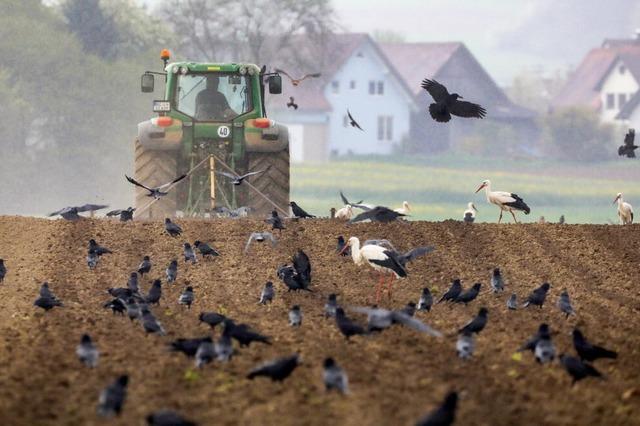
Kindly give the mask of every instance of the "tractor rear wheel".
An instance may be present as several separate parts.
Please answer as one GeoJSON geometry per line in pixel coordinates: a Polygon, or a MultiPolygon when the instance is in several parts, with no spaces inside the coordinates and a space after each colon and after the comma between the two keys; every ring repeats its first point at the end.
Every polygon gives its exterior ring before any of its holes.
{"type": "MultiPolygon", "coordinates": [[[[270,167],[268,171],[251,179],[250,182],[279,207],[289,213],[290,175],[290,158],[289,149],[287,148],[278,152],[248,152],[247,170],[255,171],[260,170],[264,170],[270,167]]],[[[252,208],[252,214],[259,216],[267,216],[275,207],[247,185],[243,204],[252,208]]],[[[281,216],[283,212],[278,212],[281,216]]]]}
{"type": "MultiPolygon", "coordinates": [[[[150,150],[144,148],[140,142],[136,139],[135,144],[135,160],[134,167],[135,171],[134,178],[139,182],[151,187],[162,185],[175,179],[177,175],[177,157],[174,151],[150,150]]],[[[135,196],[136,218],[149,219],[155,219],[175,216],[177,208],[177,192],[175,188],[144,211],[139,210],[154,200],[154,199],[145,195],[149,193],[142,188],[135,186],[135,196]]]]}

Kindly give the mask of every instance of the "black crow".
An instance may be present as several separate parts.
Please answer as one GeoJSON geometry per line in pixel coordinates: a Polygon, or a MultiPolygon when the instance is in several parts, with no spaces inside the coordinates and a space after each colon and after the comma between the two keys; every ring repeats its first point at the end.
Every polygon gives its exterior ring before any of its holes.
{"type": "MultiPolygon", "coordinates": [[[[350,126],[358,129],[362,131],[364,131],[362,128],[356,121],[353,117],[348,109],[347,108],[347,112],[350,126]]],[[[345,204],[347,204],[346,202],[345,204]]]]}
{"type": "Polygon", "coordinates": [[[464,98],[456,93],[450,94],[445,86],[434,80],[424,79],[420,86],[429,93],[435,102],[430,104],[429,108],[429,112],[432,118],[438,122],[446,122],[450,121],[452,115],[460,117],[484,118],[486,114],[486,110],[480,105],[464,101],[457,100],[464,98]]]}
{"type": "Polygon", "coordinates": [[[119,287],[117,288],[109,288],[106,292],[115,298],[118,298],[126,300],[130,297],[133,297],[134,293],[130,288],[119,287]]]}
{"type": "Polygon", "coordinates": [[[261,334],[252,330],[248,325],[244,324],[236,324],[231,320],[227,319],[224,323],[225,329],[229,327],[230,336],[234,339],[239,343],[241,347],[248,346],[253,342],[257,342],[267,344],[271,346],[270,337],[261,334]]]}
{"type": "Polygon", "coordinates": [[[98,414],[104,417],[109,417],[120,414],[126,398],[128,381],[128,375],[122,375],[114,382],[108,386],[100,393],[98,405],[98,414]]]}
{"type": "Polygon", "coordinates": [[[572,377],[572,386],[577,382],[585,378],[590,377],[602,377],[602,374],[592,366],[589,364],[585,363],[578,358],[577,358],[563,354],[561,354],[559,358],[561,363],[565,369],[572,377]]]}
{"type": "Polygon", "coordinates": [[[136,208],[129,207],[129,208],[122,210],[114,210],[107,213],[106,216],[109,217],[119,216],[121,222],[132,221],[133,219],[133,215],[136,208]]]}
{"type": "Polygon", "coordinates": [[[366,334],[365,329],[361,326],[357,324],[347,317],[342,307],[338,307],[335,311],[336,324],[341,333],[345,336],[346,340],[349,340],[350,337],[356,335],[362,335],[366,334]]]}
{"type": "Polygon", "coordinates": [[[143,306],[141,310],[142,320],[142,325],[144,329],[147,333],[153,334],[166,335],[165,331],[161,324],[159,323],[155,317],[149,310],[146,306],[143,306]]]}
{"type": "Polygon", "coordinates": [[[258,171],[249,172],[245,174],[240,175],[233,173],[221,171],[216,171],[216,174],[218,174],[228,178],[232,181],[232,184],[236,186],[241,185],[246,178],[256,175],[262,174],[270,170],[271,166],[268,166],[266,169],[258,171]]]}
{"type": "Polygon", "coordinates": [[[454,279],[448,291],[443,294],[436,304],[445,301],[455,301],[462,291],[462,287],[460,279],[454,279]]]}
{"type": "Polygon", "coordinates": [[[282,220],[279,216],[277,211],[273,210],[271,214],[271,217],[265,220],[265,222],[272,225],[272,230],[278,229],[280,233],[285,228],[282,220]]]}
{"type": "Polygon", "coordinates": [[[170,218],[165,218],[165,229],[166,231],[170,236],[175,237],[179,236],[183,232],[181,227],[177,224],[173,222],[172,222],[170,218]]]}
{"type": "Polygon", "coordinates": [[[481,307],[476,317],[474,318],[468,323],[464,326],[458,330],[458,333],[462,333],[466,332],[479,334],[485,327],[488,319],[488,311],[485,307],[481,307]]]}
{"type": "Polygon", "coordinates": [[[194,247],[199,251],[203,258],[203,259],[207,257],[219,256],[220,254],[206,243],[196,240],[194,243],[194,247]]]}
{"type": "Polygon", "coordinates": [[[527,298],[527,299],[523,305],[524,308],[530,305],[534,305],[542,308],[546,298],[548,292],[550,288],[550,284],[546,282],[539,287],[534,290],[527,298]]]}
{"type": "Polygon", "coordinates": [[[355,223],[366,220],[370,220],[373,222],[389,223],[394,221],[401,217],[407,216],[405,214],[399,213],[386,207],[382,206],[378,206],[363,212],[359,214],[355,217],[349,220],[349,223],[355,223]]]}
{"type": "Polygon", "coordinates": [[[41,286],[39,292],[39,296],[47,298],[56,299],[57,299],[51,291],[49,287],[49,286],[48,282],[44,282],[41,286]]]}
{"type": "Polygon", "coordinates": [[[624,139],[624,144],[618,148],[618,152],[619,156],[625,156],[629,158],[636,158],[635,151],[639,146],[634,145],[635,135],[635,129],[629,129],[624,139]]]}
{"type": "Polygon", "coordinates": [[[62,209],[52,213],[48,215],[50,217],[60,215],[63,219],[73,221],[81,219],[81,215],[80,217],[77,213],[90,211],[91,212],[99,210],[108,207],[107,205],[100,205],[86,204],[82,206],[72,207],[66,207],[62,209]]]}
{"type": "Polygon", "coordinates": [[[317,216],[311,215],[308,213],[298,205],[295,201],[291,201],[290,204],[293,214],[294,217],[303,219],[306,218],[314,218],[317,216]]]}
{"type": "Polygon", "coordinates": [[[39,307],[47,311],[57,306],[63,306],[62,302],[57,299],[48,297],[44,297],[40,296],[35,300],[34,305],[34,306],[39,307]]]}
{"type": "Polygon", "coordinates": [[[294,97],[290,97],[289,100],[289,102],[285,105],[289,108],[294,108],[294,110],[297,110],[298,108],[298,104],[295,103],[295,101],[294,97]]]}
{"type": "Polygon", "coordinates": [[[266,363],[259,366],[250,371],[250,372],[246,377],[251,380],[256,377],[261,376],[269,377],[273,381],[279,381],[281,382],[287,378],[295,369],[299,364],[299,354],[294,355],[289,357],[277,359],[266,363]]]}
{"type": "Polygon", "coordinates": [[[218,325],[223,323],[227,318],[227,317],[221,314],[214,312],[201,312],[199,316],[199,320],[209,325],[213,329],[218,325]]]}
{"type": "Polygon", "coordinates": [[[146,303],[159,305],[162,294],[162,284],[160,279],[154,280],[150,289],[145,299],[146,303]]]}
{"type": "Polygon", "coordinates": [[[113,314],[119,313],[120,315],[124,315],[125,310],[126,312],[126,307],[124,302],[119,298],[114,298],[114,299],[104,304],[102,307],[111,309],[113,314]]]}
{"type": "Polygon", "coordinates": [[[337,247],[336,252],[342,256],[350,256],[351,254],[351,248],[347,246],[345,250],[346,243],[344,237],[341,235],[337,237],[337,247]]]}
{"type": "Polygon", "coordinates": [[[466,305],[476,299],[480,291],[481,283],[475,283],[470,289],[466,291],[461,293],[454,301],[456,303],[463,303],[466,305]]]}
{"type": "Polygon", "coordinates": [[[582,360],[592,362],[600,358],[610,358],[614,359],[617,358],[617,352],[592,344],[587,340],[579,329],[575,328],[572,333],[573,339],[573,344],[579,356],[582,360]]]}
{"type": "Polygon", "coordinates": [[[105,254],[109,254],[113,253],[111,250],[98,244],[95,239],[90,239],[88,245],[88,247],[89,251],[93,250],[98,255],[96,256],[101,256],[105,254]]]}
{"type": "Polygon", "coordinates": [[[168,192],[171,186],[185,178],[186,177],[185,173],[172,181],[159,186],[151,188],[144,185],[138,182],[134,179],[125,175],[126,180],[131,183],[148,191],[147,196],[155,198],[157,200],[164,196],[168,195],[168,192]]]}
{"type": "Polygon", "coordinates": [[[168,410],[160,410],[147,415],[146,420],[148,426],[198,426],[195,422],[188,420],[179,414],[175,412],[168,410]]]}
{"type": "Polygon", "coordinates": [[[416,424],[416,426],[449,426],[454,423],[458,398],[457,392],[453,391],[448,394],[441,406],[426,416],[419,420],[416,424]]]}
{"type": "Polygon", "coordinates": [[[173,352],[180,352],[189,357],[193,357],[195,356],[199,346],[208,336],[198,338],[179,338],[175,340],[170,343],[169,350],[173,352]]]}
{"type": "Polygon", "coordinates": [[[4,260],[0,258],[0,283],[2,283],[7,273],[7,269],[4,263],[4,260]]]}

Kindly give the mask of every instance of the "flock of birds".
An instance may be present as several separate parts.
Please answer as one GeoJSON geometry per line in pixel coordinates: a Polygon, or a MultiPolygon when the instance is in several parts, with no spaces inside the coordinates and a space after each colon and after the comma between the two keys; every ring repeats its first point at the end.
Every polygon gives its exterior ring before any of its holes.
{"type": "MultiPolygon", "coordinates": [[[[449,289],[436,300],[428,287],[422,289],[418,303],[410,302],[403,308],[394,310],[379,307],[384,291],[391,300],[394,280],[408,277],[410,263],[435,250],[433,246],[420,246],[406,252],[398,251],[390,241],[382,239],[361,241],[356,237],[338,236],[335,256],[350,257],[356,266],[369,266],[377,276],[374,302],[369,306],[352,306],[339,304],[337,294],[328,294],[323,315],[335,322],[336,329],[348,340],[356,336],[373,335],[400,325],[437,338],[457,336],[454,349],[461,359],[473,357],[477,339],[488,323],[489,309],[480,307],[476,316],[460,326],[452,335],[445,335],[416,317],[417,312],[428,313],[437,304],[471,304],[484,296],[480,281],[465,289],[460,279],[454,279],[449,289]],[[366,324],[356,319],[355,315],[366,315],[366,324]]],[[[221,328],[218,340],[209,335],[198,338],[178,338],[169,343],[169,349],[193,359],[196,368],[204,368],[212,362],[229,363],[238,350],[253,343],[271,345],[271,338],[220,312],[199,312],[198,319],[212,329],[221,328]]],[[[153,279],[146,294],[139,284],[156,268],[150,256],[144,256],[137,270],[129,273],[126,287],[111,288],[107,291],[111,298],[103,306],[138,323],[147,334],[165,335],[165,329],[153,313],[153,306],[159,305],[164,296],[163,287],[175,284],[181,268],[178,259],[173,259],[164,270],[166,285],[159,279],[153,279]]],[[[550,325],[543,322],[532,337],[524,342],[516,353],[530,351],[539,364],[551,363],[556,357],[575,383],[588,377],[603,377],[592,363],[601,358],[617,358],[616,352],[591,343],[577,327],[573,331],[573,344],[577,355],[557,354],[550,325]]],[[[439,122],[448,122],[452,116],[483,118],[487,111],[479,105],[464,101],[457,93],[450,94],[446,87],[434,80],[425,79],[421,85],[435,100],[428,108],[432,118],[439,122]]],[[[331,210],[331,218],[356,223],[366,221],[385,223],[404,220],[411,213],[411,205],[406,201],[397,209],[349,201],[341,190],[340,195],[344,207],[331,210]]],[[[288,291],[313,291],[311,258],[302,250],[297,250],[289,263],[276,268],[276,275],[288,291]]],[[[291,201],[291,217],[281,217],[275,209],[265,221],[272,229],[250,232],[244,250],[247,255],[252,244],[268,241],[275,248],[278,242],[274,232],[281,238],[287,221],[315,218],[295,202],[291,201]]],[[[127,397],[128,375],[121,375],[101,391],[97,404],[97,414],[107,417],[121,414],[127,397]]],[[[248,380],[263,376],[275,381],[285,381],[301,363],[300,353],[264,362],[247,373],[248,380]]],[[[509,212],[517,224],[516,212],[530,213],[530,208],[520,196],[511,192],[493,191],[489,180],[484,180],[475,193],[484,189],[487,201],[500,209],[500,223],[504,212],[509,212]]],[[[458,403],[458,393],[452,390],[436,409],[417,421],[417,425],[451,425],[454,421],[458,403]]],[[[326,389],[349,395],[348,374],[331,356],[323,360],[323,381],[326,389]]],[[[506,299],[505,310],[514,311],[530,307],[543,308],[552,286],[545,282],[525,297],[521,305],[515,292],[506,299]]],[[[204,260],[223,255],[205,241],[182,242],[182,252],[185,267],[195,267],[199,256],[204,260]]],[[[89,334],[81,335],[76,351],[77,359],[89,368],[97,368],[101,350],[89,334]]],[[[173,411],[161,410],[149,414],[146,420],[149,425],[195,425],[192,421],[173,411]]],[[[33,305],[47,311],[64,305],[45,281],[33,305]]],[[[172,187],[187,176],[183,175],[167,183],[153,188],[126,175],[127,181],[147,191],[150,198],[159,199],[167,195],[172,187]]],[[[49,215],[73,221],[81,219],[80,213],[105,209],[106,205],[87,204],[82,206],[64,208],[49,215]]],[[[113,253],[91,238],[85,262],[90,270],[99,268],[102,257],[113,253]]],[[[615,200],[621,223],[626,224],[633,222],[633,208],[618,194],[615,200]]],[[[498,296],[505,291],[505,281],[499,268],[494,268],[490,278],[490,292],[498,296]]],[[[555,306],[567,317],[576,314],[567,291],[562,290],[555,306]]],[[[271,303],[277,296],[276,286],[270,281],[265,283],[257,300],[262,305],[271,303]]],[[[217,172],[236,185],[241,185],[246,179],[265,173],[269,169],[243,174],[217,172]]],[[[190,310],[197,296],[192,286],[186,286],[176,301],[190,310]]],[[[290,327],[302,327],[304,314],[300,305],[292,305],[288,313],[290,327]]],[[[109,211],[106,217],[118,217],[123,223],[134,219],[135,207],[109,211]]],[[[220,208],[215,212],[228,217],[240,218],[248,216],[250,208],[242,207],[238,209],[220,208]]],[[[183,232],[179,224],[167,217],[164,224],[167,235],[178,240],[183,232]]],[[[634,158],[634,131],[630,131],[618,153],[634,158]]],[[[466,222],[474,222],[478,210],[471,201],[461,217],[466,222]]],[[[293,86],[321,74],[310,74],[295,80],[282,70],[276,70],[291,79],[293,86]]],[[[9,271],[0,258],[0,283],[9,271]]],[[[364,131],[348,110],[351,126],[364,131]]],[[[298,108],[291,97],[288,106],[298,108]]]]}
{"type": "MultiPolygon", "coordinates": [[[[355,265],[370,267],[378,277],[374,302],[369,306],[352,306],[339,304],[337,294],[328,294],[324,308],[325,316],[334,320],[336,329],[348,340],[358,336],[373,335],[400,325],[437,338],[457,336],[454,349],[461,359],[473,357],[477,339],[488,323],[488,308],[480,307],[476,316],[460,326],[453,335],[445,335],[418,318],[416,312],[429,312],[437,304],[472,304],[483,297],[482,284],[478,282],[465,289],[459,279],[453,280],[451,286],[436,301],[428,286],[422,289],[418,303],[409,302],[403,309],[383,309],[380,304],[384,289],[391,300],[394,279],[407,278],[411,262],[436,250],[431,246],[420,246],[406,252],[398,251],[390,241],[382,239],[361,241],[356,237],[337,236],[336,257],[350,256],[355,265]],[[366,324],[358,321],[355,315],[366,315],[366,324]]],[[[165,268],[166,285],[161,279],[153,279],[147,292],[142,292],[140,282],[156,268],[150,256],[144,256],[136,271],[129,273],[126,287],[110,288],[107,293],[112,297],[102,306],[139,323],[145,333],[165,335],[164,327],[153,313],[153,305],[159,305],[164,296],[163,287],[176,284],[180,266],[178,259],[173,259],[165,268]]],[[[271,338],[232,318],[218,312],[200,312],[198,318],[213,329],[221,328],[220,337],[178,338],[169,343],[169,349],[194,359],[195,366],[200,369],[213,362],[228,363],[239,349],[255,342],[270,345],[271,338]],[[235,340],[240,348],[234,347],[235,340]]],[[[557,354],[550,325],[543,322],[532,337],[524,342],[517,352],[531,351],[536,361],[541,364],[550,363],[556,358],[572,378],[572,384],[585,378],[603,376],[591,363],[600,358],[615,358],[617,353],[591,343],[577,327],[573,331],[573,343],[577,355],[557,354]]],[[[350,202],[341,191],[340,196],[345,205],[333,216],[354,223],[367,220],[386,223],[402,219],[411,210],[408,203],[397,209],[350,202]],[[355,207],[363,211],[353,215],[355,207]]],[[[311,258],[302,250],[297,250],[289,264],[278,266],[276,274],[288,291],[313,291],[311,258]]],[[[97,411],[100,416],[118,416],[125,405],[129,377],[122,374],[100,392],[97,411]]],[[[251,243],[269,241],[274,248],[278,242],[272,232],[277,230],[281,237],[287,221],[315,218],[295,202],[291,202],[292,217],[283,218],[275,211],[264,221],[271,226],[271,232],[262,230],[250,233],[244,252],[248,253],[251,243]]],[[[263,376],[275,381],[283,381],[293,373],[301,361],[300,354],[296,353],[257,366],[246,374],[249,380],[263,376]]],[[[323,361],[323,379],[326,389],[349,395],[347,371],[330,356],[323,361]]],[[[451,391],[440,406],[415,424],[421,425],[449,425],[454,421],[458,400],[458,392],[451,391]]],[[[492,191],[490,181],[484,181],[477,190],[485,189],[488,201],[499,206],[501,212],[528,211],[528,206],[514,193],[492,191]]],[[[525,297],[521,305],[515,292],[506,299],[505,309],[513,311],[530,307],[543,308],[551,288],[551,284],[545,282],[525,297]]],[[[223,255],[204,241],[182,242],[184,266],[199,264],[199,259],[211,259],[223,255]]],[[[88,367],[97,368],[100,352],[97,344],[88,333],[82,335],[76,351],[79,360],[88,367]]],[[[149,414],[146,421],[151,425],[195,425],[177,412],[163,410],[149,414]]],[[[33,305],[47,311],[64,305],[45,281],[33,305]]],[[[102,257],[113,253],[92,238],[88,245],[86,261],[91,271],[99,267],[102,257]]],[[[505,281],[499,268],[494,268],[490,278],[490,292],[498,296],[505,291],[505,281]]],[[[270,281],[263,286],[257,304],[270,304],[277,296],[276,285],[270,281]]],[[[559,295],[556,306],[567,317],[576,314],[565,289],[559,295]]],[[[291,327],[302,327],[304,313],[299,305],[292,305],[287,315],[291,327]]],[[[196,297],[193,287],[187,285],[176,300],[189,311],[196,297]]],[[[183,232],[181,225],[166,217],[163,229],[170,238],[179,239],[183,232]]],[[[80,212],[92,210],[94,206],[64,208],[58,213],[65,219],[78,220],[80,212]]],[[[109,212],[108,216],[120,215],[122,221],[130,220],[131,209],[109,212]]],[[[4,263],[0,258],[0,283],[8,272],[4,263]]],[[[148,188],[152,197],[163,191],[158,188],[148,188]]]]}

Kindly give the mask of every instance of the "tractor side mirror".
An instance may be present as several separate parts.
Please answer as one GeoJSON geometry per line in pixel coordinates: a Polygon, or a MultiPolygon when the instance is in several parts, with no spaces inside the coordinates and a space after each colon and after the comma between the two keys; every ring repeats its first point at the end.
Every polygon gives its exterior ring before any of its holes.
{"type": "Polygon", "coordinates": [[[154,75],[149,73],[144,73],[141,78],[141,91],[144,93],[152,93],[154,90],[154,75]]]}
{"type": "Polygon", "coordinates": [[[282,92],[282,79],[280,75],[274,75],[270,76],[268,81],[269,89],[269,93],[272,94],[281,94],[282,92]]]}

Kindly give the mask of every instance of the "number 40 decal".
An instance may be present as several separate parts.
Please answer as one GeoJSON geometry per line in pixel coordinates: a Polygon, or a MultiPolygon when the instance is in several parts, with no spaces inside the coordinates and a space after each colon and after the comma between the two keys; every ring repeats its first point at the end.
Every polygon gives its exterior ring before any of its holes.
{"type": "Polygon", "coordinates": [[[217,133],[219,137],[224,138],[229,136],[230,134],[230,128],[227,126],[219,126],[217,130],[217,133]]]}

